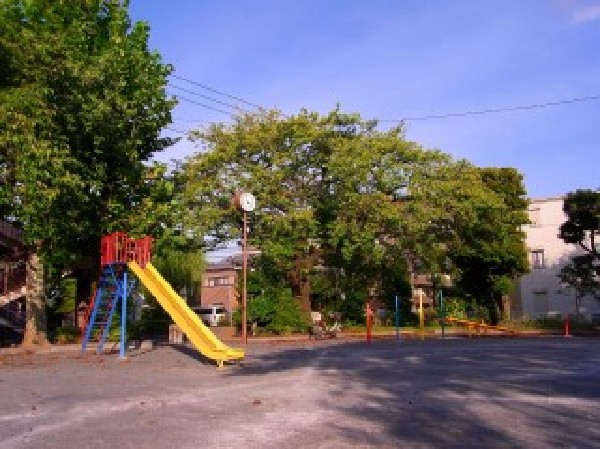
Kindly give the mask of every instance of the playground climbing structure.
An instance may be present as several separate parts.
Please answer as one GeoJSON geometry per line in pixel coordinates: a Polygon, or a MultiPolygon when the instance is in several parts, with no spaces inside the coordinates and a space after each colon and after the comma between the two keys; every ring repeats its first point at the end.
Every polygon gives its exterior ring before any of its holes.
{"type": "Polygon", "coordinates": [[[92,336],[97,336],[98,344],[96,352],[100,353],[106,340],[110,334],[111,324],[118,309],[121,321],[120,338],[120,356],[125,358],[127,299],[134,286],[132,280],[128,275],[128,269],[134,273],[136,277],[157,300],[186,335],[192,344],[205,356],[215,361],[221,367],[224,362],[238,360],[244,357],[244,350],[231,348],[221,342],[190,308],[184,299],[180,297],[154,267],[150,262],[152,241],[150,237],[135,239],[130,238],[124,233],[114,233],[102,238],[101,247],[101,262],[102,270],[93,300],[82,346],[83,353],[92,336]]]}

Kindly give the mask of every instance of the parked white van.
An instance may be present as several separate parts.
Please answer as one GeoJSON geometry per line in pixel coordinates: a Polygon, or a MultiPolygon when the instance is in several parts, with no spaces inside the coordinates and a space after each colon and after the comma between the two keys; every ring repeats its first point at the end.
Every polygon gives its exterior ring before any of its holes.
{"type": "Polygon", "coordinates": [[[218,325],[220,320],[224,319],[227,315],[227,312],[224,306],[220,305],[209,305],[205,306],[196,306],[191,309],[201,318],[205,325],[214,327],[218,325]]]}

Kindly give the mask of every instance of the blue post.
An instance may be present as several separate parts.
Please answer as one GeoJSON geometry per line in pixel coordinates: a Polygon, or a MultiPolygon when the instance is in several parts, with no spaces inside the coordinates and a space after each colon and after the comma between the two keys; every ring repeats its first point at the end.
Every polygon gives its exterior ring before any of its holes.
{"type": "Polygon", "coordinates": [[[121,325],[120,348],[120,358],[122,359],[126,358],[125,354],[126,348],[126,322],[127,314],[126,316],[127,309],[126,311],[128,292],[127,274],[127,270],[128,269],[124,268],[122,282],[120,290],[121,302],[121,325]]]}
{"type": "Polygon", "coordinates": [[[395,297],[395,314],[396,334],[396,338],[399,342],[400,338],[400,328],[399,330],[400,323],[399,302],[399,298],[397,294],[395,297]]]}

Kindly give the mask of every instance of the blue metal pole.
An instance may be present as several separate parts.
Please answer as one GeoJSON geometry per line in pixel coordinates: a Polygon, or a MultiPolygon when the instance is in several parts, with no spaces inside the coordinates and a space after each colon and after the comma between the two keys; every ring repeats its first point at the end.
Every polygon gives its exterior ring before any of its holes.
{"type": "Polygon", "coordinates": [[[395,314],[396,334],[396,338],[399,342],[400,338],[400,332],[399,328],[400,324],[399,303],[399,298],[397,294],[395,297],[395,314]]]}
{"type": "Polygon", "coordinates": [[[125,358],[126,332],[126,312],[128,292],[127,274],[127,270],[125,267],[124,269],[121,288],[121,323],[120,354],[120,358],[125,358]]]}

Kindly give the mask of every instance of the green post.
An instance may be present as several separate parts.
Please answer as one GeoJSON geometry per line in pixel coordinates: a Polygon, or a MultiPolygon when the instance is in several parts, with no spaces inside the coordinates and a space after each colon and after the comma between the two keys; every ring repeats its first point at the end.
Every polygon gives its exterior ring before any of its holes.
{"type": "Polygon", "coordinates": [[[440,288],[439,296],[440,294],[440,313],[441,317],[442,337],[444,340],[445,336],[445,312],[443,294],[443,292],[440,288]]]}

